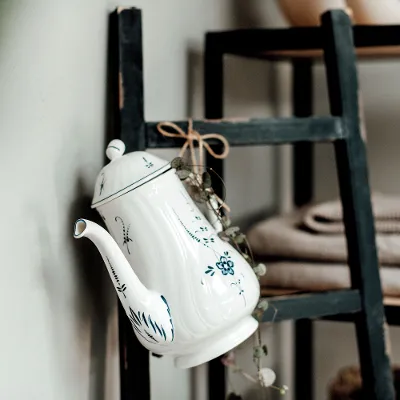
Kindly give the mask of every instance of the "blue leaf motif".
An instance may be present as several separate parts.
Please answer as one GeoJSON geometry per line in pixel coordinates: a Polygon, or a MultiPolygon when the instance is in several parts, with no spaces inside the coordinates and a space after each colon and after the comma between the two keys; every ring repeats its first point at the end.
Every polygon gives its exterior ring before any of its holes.
{"type": "Polygon", "coordinates": [[[160,328],[156,322],[154,322],[155,325],[160,335],[164,335],[163,334],[160,328]]]}
{"type": "MultiPolygon", "coordinates": [[[[158,323],[149,315],[145,316],[144,312],[139,311],[135,312],[130,306],[128,316],[131,322],[133,328],[135,332],[145,340],[151,343],[159,343],[159,339],[166,341],[168,340],[164,327],[158,321],[158,323]],[[146,328],[153,328],[154,334],[150,333],[146,328]]],[[[170,318],[171,330],[172,337],[170,341],[174,341],[174,327],[169,306],[165,298],[162,295],[161,298],[166,305],[168,314],[170,318]]]]}
{"type": "Polygon", "coordinates": [[[215,274],[214,267],[210,266],[206,267],[208,268],[205,272],[206,274],[210,274],[212,276],[215,274]]]}
{"type": "Polygon", "coordinates": [[[140,319],[139,318],[137,314],[133,311],[132,312],[132,313],[134,321],[137,325],[141,325],[140,319]]]}
{"type": "Polygon", "coordinates": [[[152,320],[150,316],[149,316],[148,320],[150,324],[154,331],[154,333],[156,333],[156,329],[152,320]]]}
{"type": "MultiPolygon", "coordinates": [[[[174,340],[174,325],[172,320],[171,311],[168,303],[165,297],[163,296],[161,296],[162,301],[164,302],[167,308],[168,313],[170,317],[171,330],[172,338],[171,342],[172,341],[174,340]]],[[[164,333],[165,335],[165,332],[164,333]]]]}

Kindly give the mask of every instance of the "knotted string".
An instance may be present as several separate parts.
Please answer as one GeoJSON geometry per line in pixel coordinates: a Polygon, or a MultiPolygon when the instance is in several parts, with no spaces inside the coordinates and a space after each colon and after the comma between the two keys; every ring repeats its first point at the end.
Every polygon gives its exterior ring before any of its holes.
{"type": "Polygon", "coordinates": [[[186,139],[186,140],[181,149],[179,154],[181,158],[189,146],[193,168],[195,173],[199,173],[198,166],[202,171],[204,164],[204,158],[203,149],[206,149],[210,155],[217,159],[225,159],[229,153],[229,143],[224,136],[216,133],[211,133],[202,135],[197,131],[193,129],[193,119],[188,119],[188,131],[184,132],[178,125],[172,122],[160,122],[157,126],[158,131],[164,136],[169,137],[186,139]],[[224,148],[222,154],[217,154],[207,142],[210,139],[214,139],[218,140],[223,144],[224,148]],[[199,164],[197,160],[194,144],[195,140],[198,142],[199,164]],[[164,128],[168,127],[172,129],[177,133],[171,133],[164,129],[164,128]]]}
{"type": "MultiPolygon", "coordinates": [[[[180,151],[179,156],[182,157],[189,146],[191,161],[193,168],[193,172],[200,175],[199,179],[204,169],[204,154],[203,149],[206,149],[210,155],[217,159],[223,159],[227,157],[229,153],[229,143],[225,137],[220,134],[212,133],[202,135],[193,128],[193,119],[188,119],[188,128],[187,133],[176,124],[172,122],[161,122],[157,124],[157,129],[164,137],[181,138],[186,140],[180,151]],[[223,150],[221,154],[217,154],[207,142],[210,139],[215,139],[219,141],[223,144],[223,150]],[[199,162],[197,160],[194,142],[198,142],[199,162]],[[169,132],[164,128],[170,128],[176,132],[169,132]]],[[[229,207],[216,195],[215,195],[219,203],[229,211],[229,207]]]]}

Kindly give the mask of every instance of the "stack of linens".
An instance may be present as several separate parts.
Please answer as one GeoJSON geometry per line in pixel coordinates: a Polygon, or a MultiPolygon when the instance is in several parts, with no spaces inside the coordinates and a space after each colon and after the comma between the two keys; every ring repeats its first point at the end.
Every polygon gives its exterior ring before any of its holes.
{"type": "MultiPolygon", "coordinates": [[[[304,207],[289,214],[276,217],[263,221],[253,226],[247,234],[252,249],[257,259],[265,261],[268,269],[266,274],[261,281],[262,286],[315,291],[339,289],[350,287],[350,273],[347,263],[347,248],[343,222],[341,202],[338,200],[304,207]]],[[[375,221],[377,250],[379,259],[382,285],[385,295],[394,296],[400,296],[400,242],[400,197],[377,194],[373,194],[372,201],[375,221]]]]}

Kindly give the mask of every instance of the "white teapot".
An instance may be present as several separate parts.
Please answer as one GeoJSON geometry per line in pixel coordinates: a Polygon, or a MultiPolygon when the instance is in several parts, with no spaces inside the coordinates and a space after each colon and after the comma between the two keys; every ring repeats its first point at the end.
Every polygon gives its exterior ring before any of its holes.
{"type": "Polygon", "coordinates": [[[125,150],[124,142],[115,139],[108,145],[106,153],[111,162],[102,169],[96,183],[92,206],[99,212],[111,234],[95,223],[82,219],[75,221],[74,238],[88,237],[94,242],[102,256],[121,302],[132,324],[133,329],[139,341],[152,352],[174,357],[177,368],[189,368],[206,362],[221,355],[235,347],[248,338],[258,328],[258,323],[251,315],[257,303],[260,293],[259,283],[250,266],[232,246],[219,238],[217,233],[192,200],[170,163],[146,152],[138,151],[122,156],[125,150]]]}

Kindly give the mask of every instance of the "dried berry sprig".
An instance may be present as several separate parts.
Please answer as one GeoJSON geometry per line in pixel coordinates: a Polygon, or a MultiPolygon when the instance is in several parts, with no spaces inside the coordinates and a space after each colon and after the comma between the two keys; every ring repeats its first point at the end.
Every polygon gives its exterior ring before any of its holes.
{"type": "MultiPolygon", "coordinates": [[[[213,212],[223,229],[218,234],[221,239],[229,243],[239,252],[252,268],[258,279],[262,276],[266,274],[267,270],[266,264],[255,262],[250,245],[245,234],[243,234],[238,226],[232,226],[230,218],[222,212],[222,208],[230,209],[225,205],[225,200],[218,197],[215,193],[212,187],[212,179],[211,175],[207,170],[201,174],[193,172],[193,167],[186,163],[183,158],[177,157],[171,161],[172,168],[175,168],[177,176],[187,185],[189,193],[194,201],[200,203],[206,203],[208,208],[213,212]],[[215,204],[220,204],[216,207],[215,208],[215,204]]],[[[284,384],[282,387],[274,386],[276,375],[272,369],[262,367],[262,359],[269,353],[266,345],[262,344],[260,326],[256,332],[256,344],[253,349],[253,359],[257,367],[257,377],[255,378],[240,369],[234,362],[234,352],[229,352],[222,360],[224,365],[231,368],[253,382],[258,384],[262,387],[269,387],[279,391],[282,395],[288,391],[288,387],[284,384]]],[[[261,323],[263,315],[269,306],[268,301],[264,299],[260,299],[258,304],[253,312],[253,316],[261,323]]],[[[213,169],[208,170],[212,172],[223,182],[220,176],[213,169]]]]}

